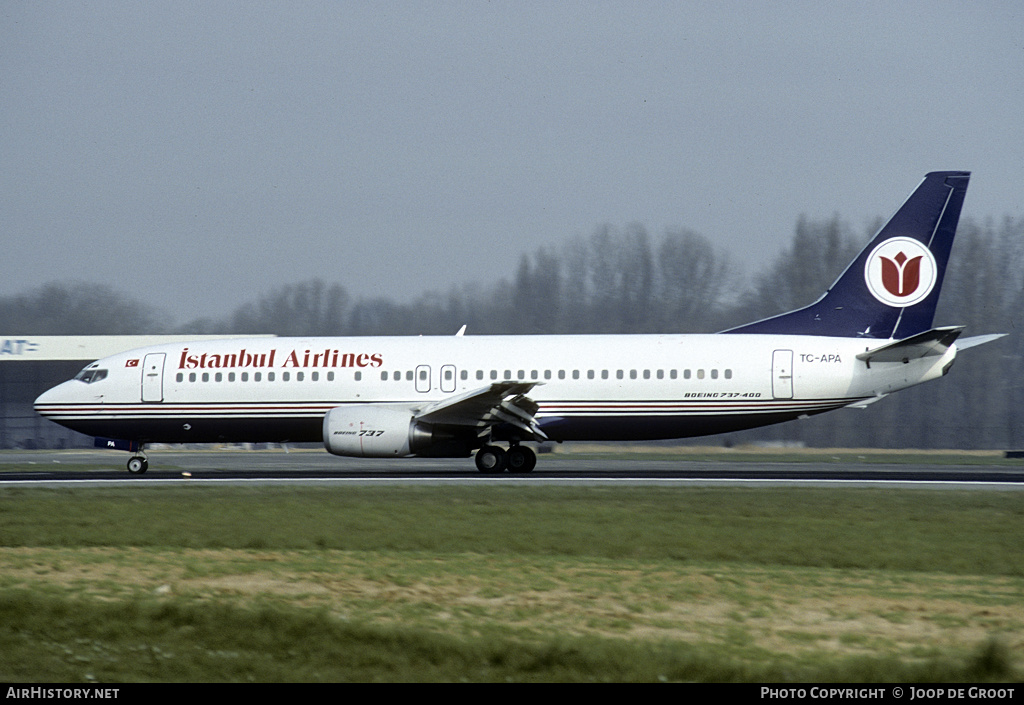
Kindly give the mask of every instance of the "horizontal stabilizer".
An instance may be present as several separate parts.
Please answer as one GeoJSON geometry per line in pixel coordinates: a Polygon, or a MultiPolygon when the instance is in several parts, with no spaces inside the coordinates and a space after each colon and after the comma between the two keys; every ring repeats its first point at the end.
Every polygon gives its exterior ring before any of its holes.
{"type": "Polygon", "coordinates": [[[963,350],[967,349],[991,342],[1006,336],[1008,334],[988,334],[990,335],[975,336],[968,338],[961,339],[957,345],[958,350],[963,350]]]}
{"type": "Polygon", "coordinates": [[[873,362],[905,362],[910,360],[933,356],[940,356],[944,354],[964,330],[964,326],[952,326],[932,329],[898,341],[892,342],[877,348],[856,355],[857,359],[865,361],[869,365],[873,362]]]}

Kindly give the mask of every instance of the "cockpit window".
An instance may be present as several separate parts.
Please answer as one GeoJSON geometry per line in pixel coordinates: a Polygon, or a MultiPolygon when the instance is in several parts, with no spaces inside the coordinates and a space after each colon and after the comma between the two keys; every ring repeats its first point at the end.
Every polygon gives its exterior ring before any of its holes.
{"type": "Polygon", "coordinates": [[[99,369],[92,367],[87,367],[80,372],[74,379],[90,384],[106,378],[109,370],[103,369],[99,369]]]}

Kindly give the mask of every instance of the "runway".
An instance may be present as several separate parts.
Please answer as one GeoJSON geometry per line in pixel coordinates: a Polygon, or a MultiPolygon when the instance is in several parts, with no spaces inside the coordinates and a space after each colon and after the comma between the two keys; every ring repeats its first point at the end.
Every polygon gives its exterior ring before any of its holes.
{"type": "Polygon", "coordinates": [[[268,485],[273,484],[495,484],[654,485],[815,486],[841,487],[888,486],[970,489],[1024,490],[1024,463],[938,464],[919,459],[904,463],[828,462],[819,459],[797,462],[731,459],[711,460],[666,459],[641,453],[632,456],[625,452],[609,458],[543,453],[534,473],[488,475],[477,472],[471,459],[429,459],[415,458],[396,460],[338,458],[320,450],[266,451],[225,451],[161,450],[150,452],[150,470],[142,475],[131,475],[123,468],[128,454],[103,451],[74,451],[13,451],[0,453],[0,487],[61,487],[91,485],[222,484],[268,485]]]}

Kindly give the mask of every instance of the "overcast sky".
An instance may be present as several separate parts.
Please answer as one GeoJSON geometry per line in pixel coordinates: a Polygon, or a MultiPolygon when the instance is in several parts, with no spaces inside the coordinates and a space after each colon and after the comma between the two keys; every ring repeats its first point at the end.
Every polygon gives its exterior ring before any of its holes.
{"type": "Polygon", "coordinates": [[[797,216],[840,216],[859,233],[873,217],[890,215],[929,170],[962,169],[973,171],[964,218],[1024,216],[1024,3],[1007,2],[581,2],[111,2],[4,2],[0,6],[0,296],[23,292],[48,281],[81,280],[106,284],[172,313],[176,321],[223,314],[275,287],[316,277],[342,284],[356,297],[379,295],[403,301],[427,290],[512,276],[521,254],[611,225],[643,224],[654,238],[669,228],[686,227],[705,235],[753,273],[789,243],[797,216]]]}

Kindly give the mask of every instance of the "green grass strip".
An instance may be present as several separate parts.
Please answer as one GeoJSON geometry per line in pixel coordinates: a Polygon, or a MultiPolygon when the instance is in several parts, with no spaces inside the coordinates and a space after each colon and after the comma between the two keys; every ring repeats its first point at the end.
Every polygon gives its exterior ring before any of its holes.
{"type": "Polygon", "coordinates": [[[992,641],[972,652],[910,665],[892,658],[855,658],[816,667],[782,662],[753,667],[688,644],[652,644],[593,638],[564,638],[535,642],[498,638],[460,638],[409,628],[346,623],[319,612],[278,607],[245,609],[230,605],[122,602],[102,603],[5,591],[0,592],[0,650],[6,657],[0,665],[0,680],[44,682],[280,682],[581,681],[585,682],[672,681],[733,682],[749,681],[938,682],[973,682],[1006,679],[1010,674],[1005,648],[992,641]]]}
{"type": "Polygon", "coordinates": [[[1019,548],[1024,529],[1024,493],[898,490],[603,488],[520,487],[274,488],[241,489],[208,487],[45,490],[0,490],[0,546],[116,546],[200,548],[378,550],[584,556],[691,561],[725,561],[771,565],[935,571],[956,574],[1024,576],[1024,553],[1019,548]]]}

